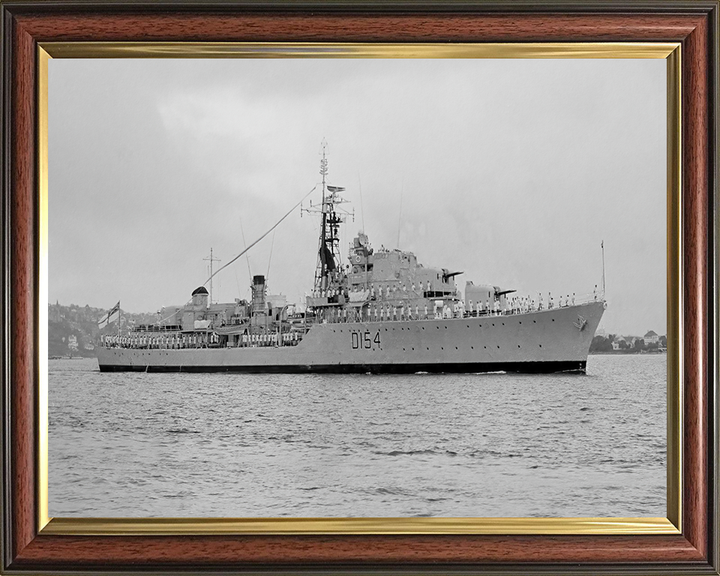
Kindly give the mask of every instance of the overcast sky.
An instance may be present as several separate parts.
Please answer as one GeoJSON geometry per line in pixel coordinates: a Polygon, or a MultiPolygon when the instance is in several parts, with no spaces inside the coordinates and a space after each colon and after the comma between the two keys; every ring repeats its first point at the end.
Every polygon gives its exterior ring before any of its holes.
{"type": "MultiPolygon", "coordinates": [[[[425,265],[464,271],[457,279],[462,288],[466,280],[517,289],[520,294],[586,294],[602,281],[601,241],[605,242],[608,308],[600,328],[627,335],[666,331],[666,69],[664,60],[321,60],[317,59],[127,60],[56,60],[49,62],[49,301],[109,308],[119,300],[124,311],[147,312],[187,301],[193,289],[207,281],[209,248],[224,264],[245,247],[261,235],[318,183],[321,140],[328,140],[329,183],[346,187],[356,217],[345,225],[342,252],[355,233],[364,227],[373,246],[412,250],[425,265]]],[[[269,290],[299,302],[312,287],[318,238],[318,220],[297,211],[249,253],[251,274],[269,274],[269,290]]],[[[215,278],[213,299],[226,301],[249,296],[248,263],[244,257],[215,278]]]]}

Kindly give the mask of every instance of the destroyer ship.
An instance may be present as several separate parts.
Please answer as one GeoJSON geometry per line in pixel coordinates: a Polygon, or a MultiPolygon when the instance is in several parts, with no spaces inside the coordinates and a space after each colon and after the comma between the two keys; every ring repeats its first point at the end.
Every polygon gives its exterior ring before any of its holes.
{"type": "Polygon", "coordinates": [[[344,188],[327,184],[328,164],[324,151],[321,161],[322,202],[309,208],[320,216],[320,235],[313,289],[302,305],[288,304],[285,297],[269,294],[264,275],[253,276],[250,300],[240,299],[227,303],[214,303],[204,285],[194,290],[187,305],[164,308],[159,322],[137,326],[126,332],[103,335],[97,351],[100,371],[308,373],[522,372],[526,373],[585,372],[590,344],[605,309],[604,293],[595,292],[581,299],[569,294],[555,301],[550,294],[520,297],[515,290],[467,281],[462,294],[455,281],[462,272],[423,266],[412,252],[372,248],[367,235],[360,231],[350,244],[347,264],[342,261],[339,230],[348,215],[342,208],[344,188]]]}

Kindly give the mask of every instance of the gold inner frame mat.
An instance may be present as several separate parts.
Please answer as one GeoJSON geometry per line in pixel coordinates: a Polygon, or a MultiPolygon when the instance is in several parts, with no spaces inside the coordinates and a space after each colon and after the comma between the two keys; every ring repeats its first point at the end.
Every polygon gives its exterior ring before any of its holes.
{"type": "Polygon", "coordinates": [[[682,384],[680,378],[682,365],[681,254],[681,200],[682,162],[680,146],[681,122],[681,47],[679,43],[612,43],[395,44],[322,43],[48,42],[38,45],[38,114],[37,149],[39,232],[38,398],[37,402],[38,528],[42,534],[67,535],[301,534],[579,534],[587,535],[654,534],[677,534],[681,533],[682,469],[682,384]],[[48,514],[48,382],[47,359],[48,249],[48,63],[51,58],[459,58],[666,59],[667,65],[667,280],[668,344],[667,518],[227,518],[50,518],[48,514]]]}

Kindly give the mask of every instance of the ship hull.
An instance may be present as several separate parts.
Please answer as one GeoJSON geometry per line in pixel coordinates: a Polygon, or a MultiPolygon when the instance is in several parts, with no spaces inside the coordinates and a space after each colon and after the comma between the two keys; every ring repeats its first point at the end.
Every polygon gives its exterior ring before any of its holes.
{"type": "Polygon", "coordinates": [[[101,366],[102,372],[158,372],[215,373],[219,372],[230,373],[328,373],[343,374],[354,373],[377,374],[450,373],[515,372],[518,373],[528,373],[585,372],[586,361],[538,361],[536,362],[501,362],[497,363],[469,362],[462,363],[382,364],[338,364],[316,365],[260,365],[256,366],[234,365],[219,365],[207,366],[150,364],[144,365],[124,365],[114,364],[101,366]]]}
{"type": "Polygon", "coordinates": [[[100,371],[284,373],[466,373],[503,371],[529,373],[584,372],[590,344],[604,311],[604,302],[591,302],[586,304],[520,314],[446,319],[316,324],[310,329],[301,342],[293,346],[242,347],[234,348],[158,349],[98,348],[100,371]]]}

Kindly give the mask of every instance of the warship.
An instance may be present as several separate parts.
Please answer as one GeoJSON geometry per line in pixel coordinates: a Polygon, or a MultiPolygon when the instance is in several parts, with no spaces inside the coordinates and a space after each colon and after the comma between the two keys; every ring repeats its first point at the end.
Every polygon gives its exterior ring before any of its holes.
{"type": "MultiPolygon", "coordinates": [[[[157,323],[135,326],[128,331],[102,335],[97,352],[100,371],[306,373],[438,373],[521,372],[526,373],[585,372],[590,344],[605,309],[604,290],[579,298],[569,294],[554,301],[553,296],[520,297],[515,290],[467,281],[462,294],[455,281],[462,272],[423,266],[412,252],[395,249],[373,249],[366,234],[360,231],[350,244],[347,264],[342,261],[339,232],[349,213],[342,208],[344,188],[327,184],[328,164],[324,149],[320,165],[322,202],[305,209],[320,216],[320,235],[313,289],[302,305],[288,304],[286,296],[270,294],[263,274],[252,277],[251,298],[215,304],[204,285],[194,290],[187,304],[164,308],[157,323]]],[[[119,315],[119,303],[100,322],[103,327],[119,315]]]]}

